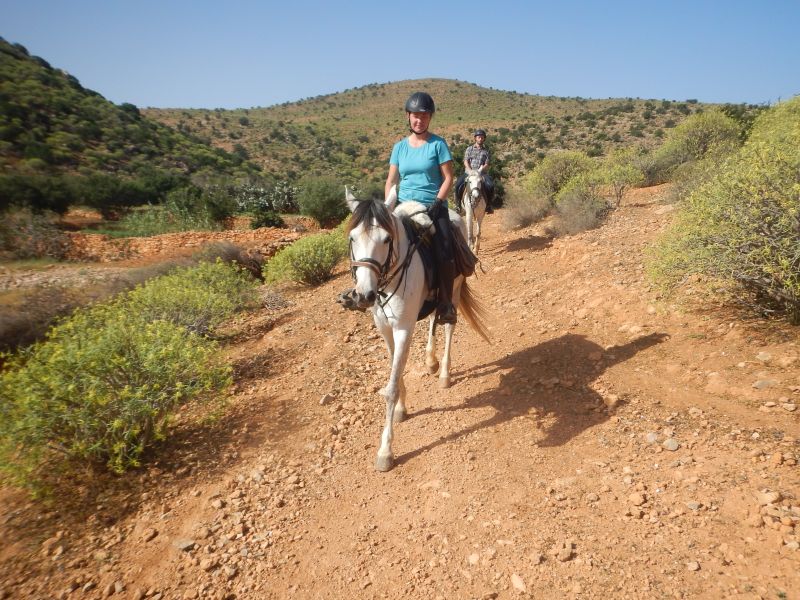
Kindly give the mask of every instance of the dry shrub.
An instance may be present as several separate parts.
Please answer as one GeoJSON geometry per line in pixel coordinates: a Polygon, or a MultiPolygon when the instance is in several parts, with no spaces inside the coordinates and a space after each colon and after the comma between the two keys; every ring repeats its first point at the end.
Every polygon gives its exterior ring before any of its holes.
{"type": "Polygon", "coordinates": [[[240,247],[230,242],[224,241],[219,241],[207,245],[198,253],[191,257],[198,262],[202,261],[213,262],[219,259],[226,263],[230,263],[238,265],[257,279],[263,280],[262,270],[264,261],[260,254],[252,254],[240,247]]]}
{"type": "Polygon", "coordinates": [[[527,227],[539,221],[548,214],[551,209],[551,205],[548,199],[544,196],[528,195],[519,190],[511,190],[507,195],[503,212],[503,226],[505,230],[515,230],[527,227]]]}
{"type": "Polygon", "coordinates": [[[64,252],[65,244],[64,236],[57,226],[58,216],[54,213],[36,213],[27,208],[19,208],[4,211],[0,220],[0,255],[16,259],[24,259],[46,257],[61,258],[64,252]]]}
{"type": "Polygon", "coordinates": [[[572,235],[599,226],[609,209],[608,204],[601,195],[599,190],[598,179],[590,174],[575,176],[562,189],[556,197],[556,206],[555,217],[552,227],[556,235],[572,235]]]}
{"type": "Polygon", "coordinates": [[[7,352],[33,343],[43,338],[48,329],[60,318],[68,315],[83,304],[83,298],[77,289],[58,287],[38,287],[17,294],[9,301],[5,301],[0,312],[0,351],[7,352]]]}

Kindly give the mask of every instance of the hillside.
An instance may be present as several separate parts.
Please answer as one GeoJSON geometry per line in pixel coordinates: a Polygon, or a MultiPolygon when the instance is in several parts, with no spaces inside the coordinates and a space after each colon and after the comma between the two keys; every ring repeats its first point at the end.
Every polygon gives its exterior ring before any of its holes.
{"type": "Polygon", "coordinates": [[[440,391],[424,367],[424,323],[418,324],[405,377],[410,418],[395,429],[396,469],[382,474],[372,469],[385,411],[378,391],[388,377],[388,360],[369,315],[340,310],[333,297],[351,281],[344,264],[334,282],[308,289],[265,290],[265,308],[235,324],[226,349],[235,368],[235,388],[224,418],[201,422],[179,418],[173,437],[148,467],[131,477],[96,477],[46,509],[10,489],[0,493],[0,598],[197,598],[253,600],[293,598],[704,598],[793,598],[800,587],[800,498],[799,445],[800,353],[796,329],[770,321],[748,321],[714,306],[698,305],[688,293],[668,303],[643,277],[643,251],[672,218],[663,187],[632,191],[602,228],[552,240],[540,226],[513,232],[501,231],[502,210],[486,218],[481,258],[486,271],[474,280],[474,288],[490,309],[491,346],[461,323],[454,334],[452,388],[440,391]]]}
{"type": "MultiPolygon", "coordinates": [[[[0,209],[10,202],[26,200],[26,190],[32,187],[43,188],[45,197],[60,194],[80,196],[66,185],[60,185],[66,178],[95,177],[92,185],[83,187],[81,193],[108,183],[108,177],[142,182],[141,188],[151,188],[155,195],[192,174],[221,175],[231,177],[257,173],[257,168],[238,156],[205,144],[198,139],[143,116],[136,106],[129,104],[115,105],[96,92],[83,87],[75,77],[51,65],[42,58],[30,55],[24,47],[0,38],[0,193],[0,209]]],[[[158,198],[143,197],[139,203],[158,198]]],[[[61,207],[57,200],[50,201],[61,207]]]]}
{"type": "MultiPolygon", "coordinates": [[[[592,100],[580,98],[547,97],[485,88],[466,82],[442,79],[423,79],[371,85],[275,106],[235,110],[161,109],[150,108],[142,111],[149,117],[206,140],[215,146],[247,156],[277,178],[293,180],[308,173],[328,173],[352,180],[382,181],[391,144],[406,133],[403,109],[406,98],[414,91],[427,90],[437,102],[437,112],[432,129],[445,137],[459,156],[472,140],[471,132],[477,127],[486,128],[489,134],[487,144],[504,166],[505,175],[511,178],[528,171],[548,152],[559,149],[580,149],[592,155],[606,154],[614,149],[634,144],[649,148],[659,144],[664,132],[692,113],[709,107],[694,101],[623,99],[592,100]]],[[[745,112],[754,108],[737,106],[737,110],[745,112]]]]}

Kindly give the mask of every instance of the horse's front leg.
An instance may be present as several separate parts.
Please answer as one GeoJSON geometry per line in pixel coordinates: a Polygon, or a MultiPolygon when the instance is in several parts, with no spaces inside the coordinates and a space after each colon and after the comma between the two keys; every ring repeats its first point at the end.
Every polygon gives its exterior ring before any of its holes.
{"type": "Polygon", "coordinates": [[[393,436],[393,423],[396,406],[404,394],[403,374],[407,360],[410,346],[412,329],[402,329],[393,331],[394,351],[392,357],[392,367],[388,383],[381,391],[386,401],[386,413],[385,422],[375,466],[376,470],[384,472],[390,470],[394,465],[394,459],[391,447],[393,436]]]}
{"type": "Polygon", "coordinates": [[[450,366],[451,344],[455,324],[445,324],[444,327],[445,337],[443,354],[440,366],[439,377],[439,387],[445,389],[450,387],[450,366]]]}
{"type": "MultiPolygon", "coordinates": [[[[404,384],[404,380],[401,376],[399,382],[398,399],[394,411],[393,421],[396,423],[404,421],[407,415],[406,401],[406,389],[404,384]]],[[[376,326],[383,338],[387,349],[390,363],[393,363],[394,349],[394,340],[391,325],[384,321],[376,320],[376,326]]],[[[383,390],[381,390],[380,394],[383,394],[383,390]]]]}
{"type": "Polygon", "coordinates": [[[478,251],[479,251],[482,221],[485,215],[485,212],[476,219],[475,224],[475,230],[474,237],[475,235],[474,244],[474,252],[477,256],[478,251]]]}
{"type": "Polygon", "coordinates": [[[428,337],[425,354],[425,362],[427,370],[429,374],[435,374],[439,368],[439,363],[436,357],[436,349],[435,334],[436,330],[435,317],[435,313],[429,317],[429,328],[428,337]]]}
{"type": "Polygon", "coordinates": [[[475,213],[473,209],[471,196],[465,196],[464,201],[465,210],[466,238],[468,244],[471,250],[475,251],[475,233],[474,229],[475,221],[475,213]]]}

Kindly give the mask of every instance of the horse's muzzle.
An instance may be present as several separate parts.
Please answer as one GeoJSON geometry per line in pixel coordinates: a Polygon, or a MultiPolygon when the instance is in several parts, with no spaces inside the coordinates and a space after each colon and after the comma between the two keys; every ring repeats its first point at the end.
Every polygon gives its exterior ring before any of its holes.
{"type": "Polygon", "coordinates": [[[351,288],[339,294],[336,298],[336,302],[340,304],[344,308],[351,310],[363,311],[367,308],[359,305],[358,295],[354,289],[351,288]]]}
{"type": "Polygon", "coordinates": [[[365,294],[361,294],[356,289],[354,292],[356,302],[359,308],[363,309],[371,307],[375,304],[377,297],[376,291],[370,290],[365,294]]]}

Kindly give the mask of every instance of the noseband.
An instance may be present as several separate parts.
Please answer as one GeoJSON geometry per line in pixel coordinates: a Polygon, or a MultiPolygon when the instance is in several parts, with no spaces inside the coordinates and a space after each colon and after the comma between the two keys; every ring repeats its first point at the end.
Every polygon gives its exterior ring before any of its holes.
{"type": "Polygon", "coordinates": [[[391,278],[387,277],[392,266],[394,255],[394,239],[390,235],[389,242],[389,251],[385,262],[382,264],[370,257],[355,259],[352,248],[352,239],[350,242],[350,256],[351,272],[353,280],[356,281],[356,269],[359,267],[365,267],[375,272],[378,278],[378,288],[381,289],[390,282],[391,278]]]}
{"type": "MultiPolygon", "coordinates": [[[[362,266],[375,272],[378,278],[377,284],[379,300],[377,303],[382,309],[397,292],[411,263],[412,258],[422,240],[422,235],[417,235],[409,245],[403,260],[399,260],[400,257],[395,255],[394,238],[390,231],[388,256],[383,264],[370,257],[355,259],[352,248],[352,239],[350,243],[351,271],[352,278],[356,283],[356,269],[362,266]],[[400,278],[394,290],[389,295],[384,291],[399,274],[400,278]]],[[[400,226],[408,228],[404,223],[400,226]]],[[[394,227],[397,224],[395,220],[394,227]]]]}

